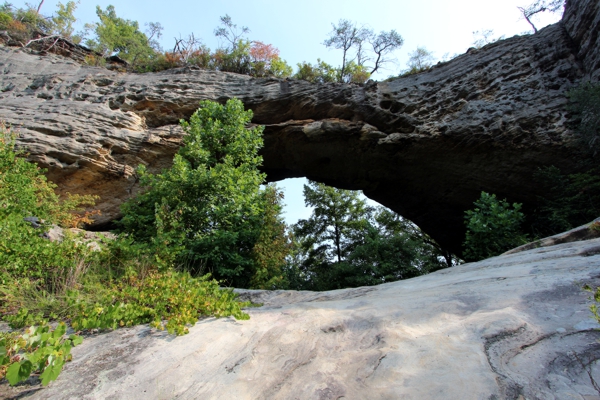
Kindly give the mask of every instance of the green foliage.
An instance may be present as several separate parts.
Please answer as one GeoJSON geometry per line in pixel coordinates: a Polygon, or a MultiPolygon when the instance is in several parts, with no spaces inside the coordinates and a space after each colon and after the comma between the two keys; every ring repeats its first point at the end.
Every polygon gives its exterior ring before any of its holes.
{"type": "Polygon", "coordinates": [[[8,29],[13,21],[12,15],[6,12],[1,12],[0,10],[0,29],[8,29]]]}
{"type": "Polygon", "coordinates": [[[220,49],[215,52],[213,56],[213,65],[215,70],[226,72],[232,72],[242,74],[250,74],[253,69],[253,64],[250,55],[251,44],[250,41],[239,40],[235,45],[232,45],[231,49],[220,49]]]}
{"type": "Polygon", "coordinates": [[[6,2],[0,6],[0,29],[6,30],[9,36],[15,40],[24,43],[41,35],[61,35],[68,39],[78,42],[80,38],[73,34],[73,24],[76,20],[73,14],[76,8],[78,3],[69,0],[66,4],[58,3],[56,14],[51,17],[46,17],[38,13],[36,8],[31,5],[27,5],[27,8],[16,8],[6,2]]]}
{"type": "Polygon", "coordinates": [[[254,262],[254,272],[250,282],[250,287],[257,289],[275,289],[282,286],[284,280],[282,268],[286,263],[286,258],[289,254],[291,249],[291,244],[286,225],[281,215],[282,211],[282,207],[283,193],[279,191],[275,185],[268,185],[262,193],[263,207],[262,220],[260,223],[260,233],[252,249],[252,255],[254,262]]]}
{"type": "Polygon", "coordinates": [[[594,157],[600,148],[600,83],[585,82],[578,87],[568,92],[568,96],[571,102],[569,108],[573,115],[577,132],[580,134],[581,139],[585,146],[589,149],[594,157]]]}
{"type": "Polygon", "coordinates": [[[349,62],[343,72],[343,76],[340,68],[336,72],[338,81],[346,83],[362,83],[366,82],[370,78],[370,74],[365,66],[356,64],[355,62],[349,62]]]}
{"type": "Polygon", "coordinates": [[[87,29],[93,31],[97,38],[87,40],[86,45],[92,49],[104,55],[104,57],[115,55],[132,64],[139,64],[146,63],[153,59],[156,55],[156,49],[152,47],[152,43],[146,34],[140,31],[138,22],[117,17],[114,6],[110,5],[104,11],[97,5],[96,13],[101,22],[98,23],[85,25],[87,29]]]}
{"type": "Polygon", "coordinates": [[[36,217],[43,221],[40,229],[49,229],[52,223],[72,223],[82,218],[80,206],[94,203],[94,196],[75,196],[61,202],[54,192],[55,185],[47,181],[42,171],[34,164],[27,162],[15,148],[15,136],[4,127],[0,127],[0,219],[2,223],[0,227],[0,280],[7,280],[9,275],[13,278],[30,278],[43,280],[45,285],[51,284],[55,277],[62,274],[71,267],[82,254],[86,254],[87,248],[76,244],[75,238],[69,238],[60,243],[53,243],[41,236],[41,230],[34,227],[23,218],[36,217]]]}
{"type": "Polygon", "coordinates": [[[57,3],[57,8],[56,14],[51,18],[52,24],[51,30],[53,34],[57,34],[62,36],[77,43],[81,42],[81,36],[73,35],[74,31],[73,25],[77,20],[74,15],[74,11],[75,11],[79,2],[72,1],[68,1],[65,5],[60,2],[57,3]]]}
{"type": "Polygon", "coordinates": [[[184,138],[184,145],[175,157],[172,168],[156,175],[148,173],[142,166],[138,171],[141,184],[146,190],[142,195],[124,205],[123,230],[139,243],[144,243],[155,249],[162,265],[182,267],[195,275],[202,275],[210,271],[217,278],[237,287],[272,285],[277,275],[277,268],[269,263],[281,258],[280,242],[272,237],[283,234],[277,216],[281,208],[274,200],[272,189],[262,192],[260,186],[266,176],[257,170],[263,159],[257,154],[262,145],[262,127],[245,128],[252,118],[252,111],[245,111],[241,101],[233,99],[223,105],[204,100],[188,122],[182,121],[182,127],[187,134],[184,138]],[[274,239],[269,244],[266,237],[274,239]],[[267,255],[273,258],[269,262],[267,255]]]}
{"type": "Polygon", "coordinates": [[[285,270],[287,282],[290,288],[297,289],[326,290],[377,284],[408,278],[430,272],[447,266],[444,259],[451,256],[442,252],[438,245],[416,227],[396,214],[384,208],[374,209],[366,205],[357,192],[333,188],[316,182],[310,182],[304,189],[306,205],[314,207],[312,216],[307,220],[301,220],[294,226],[294,240],[295,246],[285,270]]]}
{"type": "Polygon", "coordinates": [[[418,47],[417,49],[409,54],[409,61],[407,62],[408,70],[404,72],[404,75],[410,75],[420,73],[429,70],[433,64],[433,54],[424,47],[418,47]]]}
{"type": "Polygon", "coordinates": [[[333,261],[342,262],[350,252],[355,242],[355,234],[367,227],[368,223],[367,217],[370,210],[365,201],[359,198],[359,192],[334,188],[317,182],[309,181],[309,185],[304,185],[304,195],[306,207],[313,207],[313,213],[309,219],[299,221],[295,230],[296,235],[310,241],[304,245],[309,249],[309,257],[329,262],[333,261]]]}
{"type": "Polygon", "coordinates": [[[359,26],[355,23],[348,20],[341,19],[337,25],[332,24],[333,29],[326,40],[323,44],[329,48],[342,50],[342,64],[338,69],[337,82],[347,82],[364,83],[369,77],[369,76],[379,70],[383,65],[392,61],[388,56],[403,45],[403,39],[394,29],[388,32],[382,31],[377,34],[372,30],[364,26],[359,26]],[[371,66],[367,67],[368,62],[371,66]],[[359,71],[357,74],[357,67],[359,71]]]}
{"type": "Polygon", "coordinates": [[[592,295],[590,298],[593,302],[589,307],[594,319],[599,323],[600,323],[600,316],[599,311],[598,304],[600,304],[600,287],[597,287],[594,289],[588,285],[584,285],[583,289],[592,293],[592,295]]]}
{"type": "Polygon", "coordinates": [[[231,290],[220,290],[217,280],[209,280],[209,275],[199,278],[192,278],[187,272],[181,273],[170,270],[164,272],[152,271],[142,278],[135,274],[127,274],[108,289],[103,297],[93,304],[79,301],[77,294],[72,292],[68,300],[72,311],[71,322],[74,329],[115,329],[119,327],[148,323],[159,329],[165,329],[171,334],[182,335],[188,333],[187,325],[194,325],[200,317],[209,316],[220,317],[233,316],[237,319],[250,319],[241,309],[250,303],[241,303],[235,300],[236,296],[231,290]]]}
{"type": "Polygon", "coordinates": [[[544,195],[539,197],[540,204],[534,214],[533,229],[537,236],[547,236],[557,234],[589,222],[600,215],[600,168],[595,166],[581,172],[567,175],[563,174],[558,168],[552,166],[539,169],[534,175],[534,181],[538,182],[544,187],[544,195]]]}
{"type": "MultiPolygon", "coordinates": [[[[240,310],[246,303],[236,302],[233,292],[220,290],[217,282],[206,277],[194,279],[186,273],[178,273],[165,267],[172,256],[166,244],[157,240],[152,246],[135,244],[132,238],[121,238],[101,247],[101,251],[91,251],[82,240],[66,231],[63,241],[52,242],[42,237],[41,232],[53,222],[73,222],[73,208],[79,205],[83,197],[75,197],[61,203],[53,191],[54,186],[46,180],[39,168],[25,160],[14,147],[14,135],[3,131],[0,138],[0,243],[0,314],[15,329],[53,319],[70,319],[74,327],[83,329],[106,328],[149,322],[172,333],[182,334],[187,331],[186,325],[195,322],[200,315],[233,316],[242,320],[249,317],[240,310]],[[41,217],[39,230],[22,218],[32,216],[41,217]]],[[[54,379],[61,369],[60,355],[62,343],[55,340],[52,344],[54,353],[33,349],[34,355],[13,359],[19,366],[10,366],[8,376],[15,381],[26,378],[29,372],[38,370],[32,357],[36,354],[49,355],[44,364],[49,367],[41,372],[42,382],[54,379]]],[[[246,163],[254,161],[247,157],[227,155],[225,163],[246,163]]],[[[208,146],[217,153],[228,146],[214,139],[208,146]]],[[[245,146],[241,143],[236,143],[236,151],[245,146]]],[[[234,137],[239,132],[227,131],[234,137]]],[[[162,219],[163,223],[168,220],[168,215],[162,219]]]]}
{"type": "Polygon", "coordinates": [[[292,76],[293,72],[292,67],[288,65],[286,61],[280,58],[276,58],[270,62],[269,70],[269,74],[277,78],[284,78],[292,76]]]}
{"type": "Polygon", "coordinates": [[[293,77],[297,79],[305,80],[314,83],[322,83],[337,82],[337,73],[335,68],[328,64],[318,59],[317,64],[313,66],[312,64],[304,62],[297,64],[298,70],[293,77]]]}
{"type": "Polygon", "coordinates": [[[521,204],[513,203],[512,207],[504,200],[498,200],[495,195],[482,192],[480,199],[474,202],[475,208],[465,212],[465,222],[467,229],[464,245],[465,250],[463,258],[467,261],[476,261],[498,255],[504,252],[527,242],[527,237],[521,232],[520,227],[524,219],[524,214],[520,212],[521,204]]]}
{"type": "Polygon", "coordinates": [[[344,70],[340,68],[336,68],[318,59],[317,64],[313,65],[305,62],[296,64],[298,65],[298,70],[293,77],[296,79],[300,79],[315,83],[343,82],[348,83],[364,83],[370,76],[365,67],[352,62],[347,63],[344,70]]]}
{"type": "Polygon", "coordinates": [[[64,323],[60,323],[55,329],[51,329],[48,325],[32,326],[23,333],[0,333],[0,378],[6,378],[10,385],[15,385],[27,379],[33,373],[39,373],[42,385],[46,386],[51,381],[56,380],[66,362],[71,360],[71,348],[81,343],[83,338],[74,334],[66,336],[66,327],[64,323]]]}

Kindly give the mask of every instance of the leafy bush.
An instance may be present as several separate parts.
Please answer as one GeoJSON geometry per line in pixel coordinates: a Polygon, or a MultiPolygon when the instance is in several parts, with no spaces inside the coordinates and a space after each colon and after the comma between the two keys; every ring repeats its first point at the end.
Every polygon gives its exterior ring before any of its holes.
{"type": "Polygon", "coordinates": [[[71,348],[81,343],[83,338],[73,334],[66,337],[66,327],[64,323],[60,323],[54,330],[47,325],[29,327],[24,333],[0,333],[0,379],[6,377],[10,385],[15,385],[25,380],[33,373],[40,373],[40,378],[42,385],[46,385],[57,378],[66,362],[71,360],[71,348]]]}
{"type": "Polygon", "coordinates": [[[150,323],[154,328],[165,329],[171,334],[182,335],[188,333],[187,325],[196,323],[199,317],[208,316],[220,317],[233,316],[237,319],[250,319],[241,309],[251,304],[235,302],[236,295],[230,290],[220,290],[217,280],[209,280],[209,275],[199,278],[193,278],[187,273],[180,273],[171,270],[163,272],[153,271],[142,279],[136,274],[129,274],[113,284],[103,297],[93,304],[80,301],[74,292],[68,300],[72,310],[71,322],[74,329],[115,329],[119,327],[150,323]]]}
{"type": "Polygon", "coordinates": [[[467,229],[464,245],[464,260],[469,261],[476,261],[498,255],[505,251],[523,244],[527,242],[527,237],[521,232],[520,227],[524,219],[524,214],[520,212],[521,204],[513,203],[512,208],[506,200],[498,200],[495,195],[482,192],[479,200],[474,202],[475,208],[465,212],[465,222],[467,229]]]}
{"type": "Polygon", "coordinates": [[[82,239],[66,230],[62,241],[50,242],[43,233],[54,224],[73,227],[89,221],[94,212],[84,211],[83,206],[93,206],[94,196],[71,196],[61,201],[54,191],[55,186],[44,177],[43,170],[25,160],[22,153],[15,149],[15,135],[0,125],[0,316],[15,329],[40,323],[42,326],[28,328],[24,334],[0,334],[0,379],[5,376],[11,385],[20,382],[37,372],[44,385],[57,377],[66,361],[70,360],[70,349],[82,340],[76,336],[64,337],[65,327],[62,323],[53,331],[46,324],[48,319],[69,321],[75,329],[109,329],[143,323],[179,335],[188,333],[188,326],[203,316],[249,318],[241,309],[250,303],[239,302],[232,290],[221,290],[218,282],[205,273],[214,270],[216,275],[242,285],[269,288],[277,287],[282,281],[282,267],[288,250],[288,240],[281,217],[281,194],[273,185],[260,190],[264,177],[257,169],[263,159],[257,153],[262,145],[261,128],[245,129],[252,116],[238,100],[231,100],[225,106],[205,101],[188,123],[181,123],[188,134],[171,170],[162,175],[151,175],[140,169],[141,179],[149,190],[129,205],[130,214],[123,219],[129,234],[102,245],[99,251],[92,251],[82,239]],[[177,272],[174,267],[182,267],[187,272],[177,272]],[[192,277],[188,271],[204,276],[192,277]]]}
{"type": "Polygon", "coordinates": [[[592,293],[592,296],[589,298],[593,301],[592,303],[589,307],[594,319],[599,323],[600,323],[600,313],[599,315],[600,309],[598,308],[598,304],[600,304],[600,287],[597,287],[594,289],[588,285],[584,285],[583,289],[592,293]]]}
{"type": "Polygon", "coordinates": [[[297,64],[298,70],[293,77],[297,79],[305,80],[314,83],[322,83],[337,82],[337,76],[336,69],[330,65],[318,59],[317,64],[313,66],[312,64],[304,62],[297,64]]]}
{"type": "Polygon", "coordinates": [[[89,222],[89,215],[82,210],[81,206],[94,204],[95,196],[71,196],[62,202],[54,192],[55,185],[47,181],[42,171],[34,164],[27,162],[15,148],[15,135],[4,127],[0,127],[0,221],[0,265],[4,266],[0,272],[0,279],[5,282],[10,274],[11,279],[18,278],[42,279],[45,285],[49,285],[56,276],[64,274],[82,254],[86,254],[87,249],[85,245],[78,246],[72,237],[60,243],[52,243],[43,237],[42,233],[50,227],[52,223],[75,226],[82,222],[89,222]],[[34,228],[31,223],[23,220],[28,217],[37,217],[41,222],[39,229],[34,228]]]}
{"type": "Polygon", "coordinates": [[[347,63],[343,72],[341,68],[336,68],[318,59],[315,65],[306,62],[298,63],[298,70],[293,77],[297,79],[305,80],[314,83],[344,82],[347,83],[364,83],[368,79],[370,75],[365,67],[352,62],[347,63]]]}
{"type": "Polygon", "coordinates": [[[84,201],[92,201],[91,197],[75,196],[61,202],[53,191],[54,185],[47,181],[38,167],[26,161],[14,147],[14,135],[3,130],[0,138],[0,312],[13,328],[20,328],[50,319],[72,319],[73,325],[79,328],[106,328],[154,321],[155,327],[163,326],[178,335],[186,332],[185,324],[193,323],[201,315],[248,317],[240,311],[244,304],[236,301],[233,292],[220,291],[216,281],[209,281],[208,277],[195,279],[167,268],[159,269],[161,257],[171,257],[164,242],[153,246],[134,244],[131,238],[121,238],[103,245],[101,251],[91,251],[81,239],[65,231],[65,238],[59,242],[51,242],[41,235],[53,222],[77,223],[88,217],[84,212],[73,210],[84,201]],[[39,215],[41,227],[37,229],[23,218],[39,215]]]}

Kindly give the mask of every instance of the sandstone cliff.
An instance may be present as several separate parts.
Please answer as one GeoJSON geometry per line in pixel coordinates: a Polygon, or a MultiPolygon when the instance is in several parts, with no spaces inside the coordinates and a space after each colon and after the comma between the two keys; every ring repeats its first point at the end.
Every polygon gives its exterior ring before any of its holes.
{"type": "Polygon", "coordinates": [[[509,38],[463,55],[428,72],[384,82],[363,85],[329,84],[320,85],[294,80],[259,79],[228,73],[181,69],[152,74],[128,74],[85,66],[60,56],[34,54],[14,48],[0,47],[0,118],[20,130],[19,144],[27,149],[32,160],[49,169],[49,177],[58,184],[62,192],[100,194],[101,224],[118,216],[118,205],[138,190],[133,169],[142,162],[155,172],[168,165],[182,137],[177,121],[190,115],[202,98],[223,101],[236,96],[255,112],[254,123],[265,124],[264,168],[271,180],[303,176],[343,188],[363,189],[366,195],[411,219],[448,249],[459,253],[463,234],[463,214],[483,190],[532,206],[540,190],[531,180],[533,171],[540,165],[555,165],[568,172],[574,169],[579,156],[572,131],[568,130],[565,92],[583,79],[598,79],[600,66],[600,4],[594,0],[570,0],[562,22],[546,28],[535,35],[509,38]]]}

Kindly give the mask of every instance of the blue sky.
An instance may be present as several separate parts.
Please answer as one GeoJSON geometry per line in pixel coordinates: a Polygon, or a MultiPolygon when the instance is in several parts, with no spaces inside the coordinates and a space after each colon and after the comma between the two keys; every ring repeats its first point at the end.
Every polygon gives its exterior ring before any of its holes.
{"type": "MultiPolygon", "coordinates": [[[[293,66],[302,61],[314,62],[319,58],[333,65],[340,65],[341,55],[339,51],[329,50],[322,45],[332,28],[331,24],[343,19],[348,19],[370,27],[376,31],[395,29],[404,39],[404,45],[396,52],[397,64],[377,75],[374,79],[384,79],[405,69],[409,54],[419,46],[428,48],[437,59],[465,52],[474,42],[473,31],[493,30],[496,37],[502,36],[509,37],[531,31],[530,27],[521,16],[517,6],[525,6],[533,0],[372,0],[368,1],[344,0],[306,0],[291,2],[268,0],[231,0],[227,1],[187,0],[129,0],[125,1],[81,0],[75,15],[82,22],[96,22],[96,4],[105,9],[110,4],[114,5],[118,17],[139,21],[140,27],[149,22],[159,22],[164,28],[161,44],[165,50],[172,49],[175,37],[185,37],[192,32],[213,50],[219,43],[213,32],[219,23],[219,17],[228,14],[237,25],[250,27],[249,39],[271,44],[280,49],[280,56],[293,66]]],[[[286,220],[289,224],[309,216],[311,211],[304,207],[302,192],[303,179],[280,181],[279,186],[285,189],[286,220]]],[[[50,16],[56,9],[57,0],[45,0],[41,10],[42,14],[50,16]]],[[[559,19],[560,15],[545,15],[538,19],[538,29],[559,19]]],[[[25,1],[11,1],[16,7],[24,7],[25,1]]],[[[83,28],[81,23],[76,30],[83,28]]]]}

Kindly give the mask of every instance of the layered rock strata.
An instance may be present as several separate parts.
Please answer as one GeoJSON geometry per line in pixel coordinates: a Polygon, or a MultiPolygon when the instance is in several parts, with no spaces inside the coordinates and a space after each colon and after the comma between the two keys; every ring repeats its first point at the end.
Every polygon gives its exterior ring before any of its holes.
{"type": "Polygon", "coordinates": [[[254,123],[265,125],[264,169],[271,180],[303,176],[343,188],[363,189],[366,195],[414,221],[446,248],[458,253],[463,236],[463,215],[482,190],[533,206],[541,190],[531,178],[538,165],[554,165],[566,172],[574,170],[580,157],[576,139],[567,126],[566,91],[585,79],[598,79],[600,5],[594,0],[569,0],[563,21],[530,36],[518,36],[473,50],[426,72],[389,81],[362,85],[338,84],[313,84],[298,80],[254,79],[248,76],[186,68],[150,74],[129,74],[86,66],[53,54],[38,55],[12,48],[0,47],[0,118],[22,132],[18,142],[30,153],[30,158],[49,170],[48,176],[59,185],[61,192],[96,194],[102,196],[98,205],[103,213],[97,223],[107,222],[119,216],[119,205],[138,190],[134,169],[139,163],[156,172],[169,165],[182,137],[177,120],[189,117],[203,98],[222,101],[236,96],[255,112],[254,123]]]}

